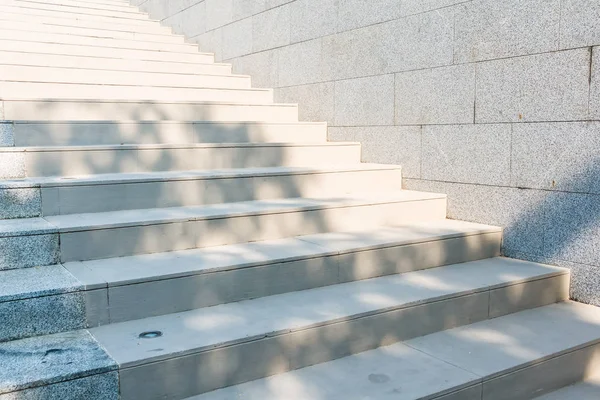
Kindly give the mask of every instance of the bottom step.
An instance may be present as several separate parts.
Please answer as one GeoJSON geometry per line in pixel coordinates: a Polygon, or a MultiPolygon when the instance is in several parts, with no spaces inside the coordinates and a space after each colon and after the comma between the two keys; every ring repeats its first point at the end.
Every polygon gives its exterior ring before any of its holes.
{"type": "MultiPolygon", "coordinates": [[[[564,302],[436,333],[329,362],[215,391],[193,397],[187,400],[228,400],[233,399],[256,400],[378,400],[382,399],[411,400],[423,399],[464,400],[528,400],[581,380],[591,371],[600,369],[600,309],[572,302],[564,302]]],[[[563,399],[583,399],[578,396],[568,396],[563,399]]],[[[544,400],[556,400],[564,397],[549,397],[544,400]]]]}

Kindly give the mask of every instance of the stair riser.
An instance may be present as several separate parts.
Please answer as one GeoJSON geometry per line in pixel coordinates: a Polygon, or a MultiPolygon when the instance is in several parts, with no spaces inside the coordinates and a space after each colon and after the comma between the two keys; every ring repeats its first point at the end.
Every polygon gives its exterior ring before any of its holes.
{"type": "Polygon", "coordinates": [[[252,122],[298,122],[298,108],[294,105],[282,105],[204,104],[125,102],[104,102],[82,101],[73,102],[27,100],[23,101],[4,100],[0,102],[0,117],[6,120],[71,121],[117,121],[121,120],[154,121],[201,121],[252,122]]]}
{"type": "Polygon", "coordinates": [[[182,44],[151,42],[136,40],[114,39],[108,38],[85,36],[79,36],[71,34],[62,34],[43,32],[16,31],[0,25],[0,40],[16,40],[30,42],[59,44],[89,46],[99,48],[103,47],[125,49],[159,51],[185,53],[196,53],[199,51],[197,46],[181,43],[182,44]]]}
{"type": "Polygon", "coordinates": [[[27,15],[31,16],[34,21],[36,16],[46,16],[77,19],[84,21],[91,21],[114,22],[129,25],[133,27],[140,25],[154,25],[159,24],[155,21],[150,20],[146,14],[138,13],[130,13],[111,11],[93,10],[63,6],[46,5],[42,5],[31,7],[8,5],[0,5],[0,13],[13,13],[27,15]]]}
{"type": "Polygon", "coordinates": [[[62,151],[50,151],[0,152],[3,162],[4,168],[0,169],[0,178],[13,178],[55,176],[71,176],[110,173],[125,173],[207,169],[292,166],[309,166],[356,163],[360,161],[360,145],[320,146],[300,146],[231,147],[163,148],[137,149],[117,149],[80,151],[68,148],[62,151]]]}
{"type": "Polygon", "coordinates": [[[168,43],[173,44],[185,44],[184,37],[179,35],[153,34],[110,30],[96,29],[83,27],[73,27],[56,25],[40,24],[34,24],[30,23],[24,26],[22,22],[10,21],[2,21],[2,29],[11,30],[13,35],[25,32],[35,32],[45,34],[54,34],[83,36],[108,39],[116,39],[143,42],[168,43]]]}
{"type": "Polygon", "coordinates": [[[0,207],[0,218],[17,218],[153,208],[177,207],[284,198],[302,197],[335,196],[344,194],[388,190],[401,188],[401,169],[389,171],[365,171],[261,177],[252,177],[217,179],[177,180],[143,183],[97,184],[93,186],[72,186],[18,189],[12,190],[0,189],[0,207]]]}
{"type": "Polygon", "coordinates": [[[5,65],[11,65],[19,67],[23,65],[64,68],[79,68],[92,70],[92,72],[105,70],[112,71],[146,72],[153,73],[227,75],[232,71],[231,65],[225,64],[202,64],[174,63],[155,61],[125,60],[110,58],[90,58],[83,56],[71,56],[55,54],[42,54],[4,51],[0,51],[0,58],[5,65]]]}
{"type": "MultiPolygon", "coordinates": [[[[0,81],[25,82],[63,83],[72,84],[82,84],[123,85],[129,87],[137,85],[143,86],[162,87],[197,88],[249,89],[251,85],[250,77],[236,75],[232,76],[214,75],[210,76],[194,75],[148,73],[138,72],[110,71],[83,69],[17,66],[11,65],[0,65],[0,81]]],[[[12,86],[27,86],[20,83],[12,86]]],[[[80,90],[85,93],[86,86],[80,90]]]]}
{"type": "Polygon", "coordinates": [[[1,0],[0,4],[5,5],[15,5],[36,8],[34,7],[45,8],[61,6],[77,7],[92,13],[98,10],[128,12],[138,13],[140,12],[138,8],[124,3],[99,3],[87,2],[72,0],[35,0],[31,1],[19,0],[1,0]]]}
{"type": "Polygon", "coordinates": [[[181,53],[131,49],[104,47],[97,47],[65,44],[43,43],[27,41],[9,40],[0,40],[0,52],[7,51],[29,53],[54,54],[72,56],[78,56],[108,58],[123,60],[131,59],[136,60],[191,63],[210,63],[214,62],[214,55],[199,53],[181,53]]]}
{"type": "Polygon", "coordinates": [[[64,13],[56,16],[50,15],[43,16],[37,15],[31,15],[20,13],[5,13],[0,13],[0,21],[20,21],[35,24],[48,24],[71,27],[79,27],[114,31],[133,32],[155,34],[169,34],[172,32],[170,28],[162,26],[158,24],[140,25],[133,26],[129,24],[124,23],[115,18],[112,22],[103,21],[81,20],[66,16],[64,13]]]}
{"type": "Polygon", "coordinates": [[[180,144],[205,143],[317,143],[326,141],[327,129],[326,124],[267,124],[203,123],[169,122],[161,123],[157,122],[89,123],[32,123],[19,123],[6,127],[5,141],[0,138],[0,146],[70,146],[136,144],[180,144]]]}
{"type": "MultiPolygon", "coordinates": [[[[148,399],[159,399],[164,398],[181,399],[220,388],[327,361],[427,334],[488,319],[490,294],[504,289],[500,288],[458,297],[368,316],[251,341],[226,347],[133,367],[123,366],[119,373],[121,396],[123,400],[143,398],[148,399]]],[[[546,279],[568,281],[568,275],[546,279]]],[[[563,294],[556,294],[556,299],[560,300],[563,294]]],[[[518,298],[511,303],[519,304],[518,298]]]]}
{"type": "Polygon", "coordinates": [[[167,87],[123,86],[99,85],[90,85],[51,83],[0,82],[0,97],[13,100],[42,99],[46,98],[71,100],[76,99],[84,100],[89,99],[125,101],[150,101],[157,102],[164,101],[215,102],[251,104],[273,104],[273,90],[265,90],[224,89],[212,88],[189,88],[167,87]]]}
{"type": "Polygon", "coordinates": [[[600,370],[600,343],[573,351],[506,375],[501,377],[485,381],[482,385],[482,400],[529,400],[533,398],[579,382],[587,378],[595,371],[600,370]]]}
{"type": "Polygon", "coordinates": [[[109,299],[106,309],[101,315],[108,315],[108,319],[113,323],[161,315],[273,295],[388,275],[402,273],[498,256],[500,251],[501,233],[492,233],[424,243],[399,246],[340,255],[334,255],[214,273],[119,286],[102,289],[107,295],[100,297],[109,299]],[[453,254],[444,253],[448,248],[452,248],[453,254]]]}

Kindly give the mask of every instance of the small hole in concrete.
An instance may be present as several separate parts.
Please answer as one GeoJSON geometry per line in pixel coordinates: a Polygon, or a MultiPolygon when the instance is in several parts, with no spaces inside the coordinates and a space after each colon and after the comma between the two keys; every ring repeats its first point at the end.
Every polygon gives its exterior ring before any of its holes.
{"type": "Polygon", "coordinates": [[[149,332],[144,332],[139,335],[139,338],[144,339],[152,339],[160,337],[163,335],[161,331],[147,331],[149,332]]]}

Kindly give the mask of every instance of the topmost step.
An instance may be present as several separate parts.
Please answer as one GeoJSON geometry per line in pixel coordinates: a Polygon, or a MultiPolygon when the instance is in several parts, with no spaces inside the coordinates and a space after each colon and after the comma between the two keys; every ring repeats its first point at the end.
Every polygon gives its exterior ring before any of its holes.
{"type": "Polygon", "coordinates": [[[0,0],[0,5],[16,5],[25,7],[38,8],[48,7],[53,5],[58,6],[68,6],[91,10],[103,10],[139,13],[139,9],[124,2],[95,2],[76,0],[0,0]]]}

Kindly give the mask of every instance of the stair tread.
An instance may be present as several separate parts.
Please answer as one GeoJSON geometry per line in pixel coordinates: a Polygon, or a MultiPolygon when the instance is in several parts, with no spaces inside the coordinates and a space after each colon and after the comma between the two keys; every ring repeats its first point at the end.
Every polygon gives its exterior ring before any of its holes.
{"type": "Polygon", "coordinates": [[[600,382],[599,378],[594,380],[586,381],[575,384],[545,395],[540,397],[536,397],[535,400],[596,400],[600,399],[600,382]]]}
{"type": "Polygon", "coordinates": [[[83,289],[84,285],[64,268],[60,265],[48,266],[0,271],[0,302],[12,301],[44,296],[68,293],[78,291],[83,289]]]}
{"type": "Polygon", "coordinates": [[[432,398],[462,389],[514,370],[600,341],[600,312],[598,308],[572,302],[565,302],[525,311],[433,334],[321,364],[191,397],[187,400],[221,400],[239,398],[246,400],[274,400],[284,398],[288,400],[331,399],[389,399],[392,392],[397,399],[432,398]]]}
{"type": "Polygon", "coordinates": [[[160,171],[156,172],[120,173],[88,175],[80,177],[76,176],[67,178],[61,177],[40,177],[9,180],[0,180],[0,189],[39,187],[57,187],[98,185],[153,182],[184,180],[217,179],[244,177],[253,177],[283,175],[339,172],[362,171],[391,170],[402,169],[396,165],[356,163],[345,165],[335,165],[323,167],[272,167],[242,168],[211,170],[160,171]]]}
{"type": "Polygon", "coordinates": [[[224,271],[325,256],[395,246],[414,244],[463,236],[501,231],[500,228],[485,225],[449,220],[442,220],[409,224],[402,226],[350,232],[337,232],[308,235],[291,238],[179,251],[79,262],[71,262],[63,265],[89,289],[110,287],[224,271]]]}
{"type": "Polygon", "coordinates": [[[564,269],[508,259],[496,258],[349,283],[227,304],[157,317],[108,325],[91,329],[91,333],[116,361],[123,368],[185,355],[221,346],[230,345],[352,318],[456,296],[504,286],[512,282],[568,273],[564,269]],[[163,332],[164,336],[151,340],[139,340],[138,335],[142,332],[157,330],[163,332]]]}

